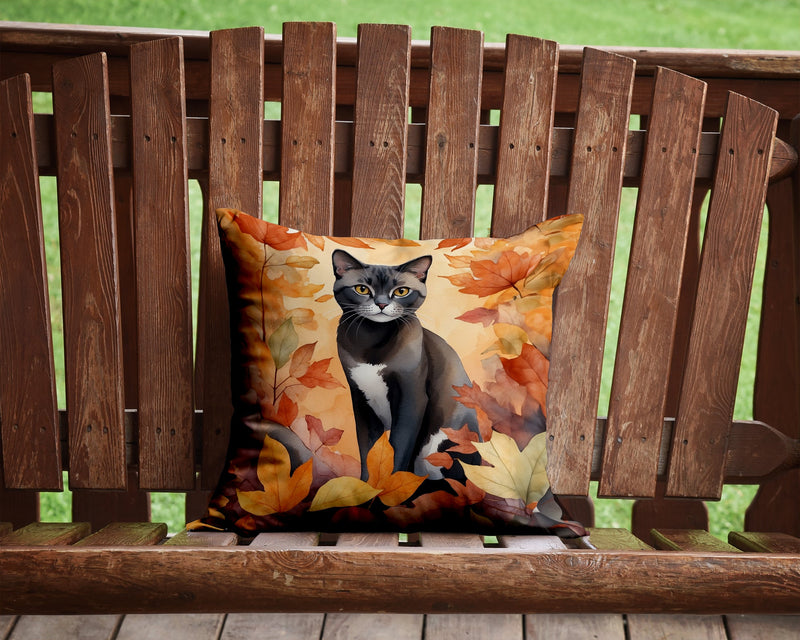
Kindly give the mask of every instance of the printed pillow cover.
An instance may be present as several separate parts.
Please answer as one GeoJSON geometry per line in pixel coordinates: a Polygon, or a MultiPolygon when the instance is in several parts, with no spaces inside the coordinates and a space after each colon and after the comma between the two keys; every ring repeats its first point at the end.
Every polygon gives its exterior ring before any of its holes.
{"type": "Polygon", "coordinates": [[[188,526],[193,529],[226,529],[249,535],[268,530],[432,530],[545,533],[567,537],[586,534],[581,524],[567,520],[549,489],[546,471],[545,420],[553,294],[575,250],[582,223],[582,216],[555,217],[508,239],[393,240],[323,237],[292,230],[230,209],[217,210],[226,269],[232,322],[232,383],[234,414],[226,468],[204,516],[188,526]]]}

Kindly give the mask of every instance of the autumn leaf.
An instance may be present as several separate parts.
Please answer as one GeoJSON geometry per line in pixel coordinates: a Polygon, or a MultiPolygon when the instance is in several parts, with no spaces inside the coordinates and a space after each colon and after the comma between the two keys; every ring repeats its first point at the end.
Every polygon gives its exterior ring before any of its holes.
{"type": "Polygon", "coordinates": [[[281,369],[288,362],[298,345],[298,337],[291,318],[287,318],[269,338],[268,343],[276,370],[281,369]]]}
{"type": "Polygon", "coordinates": [[[299,411],[298,406],[294,401],[285,394],[282,394],[276,407],[273,403],[262,402],[262,415],[265,419],[270,420],[287,427],[291,425],[297,417],[299,411]]]}
{"type": "Polygon", "coordinates": [[[319,446],[332,446],[338,444],[345,430],[334,428],[325,430],[320,420],[314,416],[307,415],[305,419],[310,433],[315,434],[319,442],[319,446]]]}
{"type": "Polygon", "coordinates": [[[455,319],[477,324],[479,323],[486,327],[490,326],[498,321],[499,313],[497,309],[488,309],[480,307],[466,312],[455,319]]]}
{"type": "Polygon", "coordinates": [[[242,232],[247,234],[263,244],[267,244],[276,250],[281,251],[296,248],[307,248],[302,232],[292,230],[251,216],[242,212],[229,210],[233,220],[242,232]]]}
{"type": "Polygon", "coordinates": [[[389,431],[385,431],[383,435],[376,442],[367,454],[368,484],[380,490],[378,497],[386,506],[391,507],[397,506],[412,496],[426,478],[405,471],[393,472],[394,466],[394,450],[389,440],[389,431]]]}
{"type": "Polygon", "coordinates": [[[314,388],[321,387],[327,389],[335,389],[344,385],[328,372],[328,366],[333,358],[327,358],[310,364],[305,374],[297,378],[300,383],[308,388],[314,388]]]}
{"type": "Polygon", "coordinates": [[[361,239],[353,237],[329,237],[329,239],[338,244],[354,248],[372,249],[373,247],[361,239]]]}
{"type": "Polygon", "coordinates": [[[425,460],[429,462],[432,465],[438,467],[442,467],[449,470],[453,465],[454,461],[451,455],[445,452],[437,452],[426,456],[425,460]]]}
{"type": "Polygon", "coordinates": [[[317,342],[303,345],[297,348],[292,354],[290,368],[290,375],[293,377],[298,378],[305,374],[308,369],[317,342]]]}
{"type": "Polygon", "coordinates": [[[292,474],[290,458],[286,447],[273,438],[266,436],[258,459],[257,474],[264,491],[236,491],[241,508],[254,515],[261,516],[287,512],[296,506],[308,495],[313,477],[312,468],[313,459],[301,464],[292,474]]]}
{"type": "Polygon", "coordinates": [[[514,380],[525,387],[526,391],[538,402],[544,413],[548,380],[549,362],[539,350],[529,344],[523,344],[519,357],[508,359],[501,359],[502,365],[507,374],[514,380]]]}
{"type": "Polygon", "coordinates": [[[414,240],[405,238],[397,238],[395,239],[387,239],[383,240],[383,243],[390,246],[407,247],[417,247],[422,246],[420,243],[414,240]]]}
{"type": "Polygon", "coordinates": [[[287,279],[283,273],[281,275],[270,280],[270,286],[279,294],[284,296],[301,298],[308,297],[312,297],[320,291],[325,286],[322,284],[304,284],[301,282],[293,282],[287,279]]]}
{"type": "Polygon", "coordinates": [[[477,451],[473,443],[480,441],[480,435],[471,430],[465,425],[459,429],[443,428],[442,431],[447,436],[449,440],[456,444],[447,451],[467,454],[471,454],[477,451]]]}
{"type": "Polygon", "coordinates": [[[331,294],[326,294],[322,296],[321,296],[316,299],[315,298],[315,302],[320,303],[326,302],[334,298],[335,297],[331,294]]]}
{"type": "Polygon", "coordinates": [[[285,265],[295,268],[309,269],[320,263],[317,259],[311,256],[288,256],[285,261],[285,265]]]}
{"type": "Polygon", "coordinates": [[[490,494],[507,499],[520,499],[527,505],[538,500],[545,493],[547,484],[546,471],[546,454],[544,440],[544,432],[533,437],[524,450],[520,451],[513,438],[498,432],[493,434],[491,441],[475,444],[483,460],[492,466],[466,464],[462,462],[462,467],[467,478],[476,485],[490,494]]]}
{"type": "Polygon", "coordinates": [[[528,340],[528,335],[526,331],[515,325],[500,323],[496,323],[492,328],[499,341],[500,352],[504,354],[519,355],[528,340]]]}
{"type": "Polygon", "coordinates": [[[317,511],[331,508],[357,506],[369,501],[382,491],[355,477],[344,476],[331,479],[319,488],[308,511],[317,511]]]}
{"type": "Polygon", "coordinates": [[[450,248],[454,250],[461,248],[469,244],[472,240],[472,238],[454,238],[442,240],[437,246],[437,249],[443,249],[450,248]]]}
{"type": "Polygon", "coordinates": [[[460,292],[486,297],[515,287],[518,282],[524,279],[537,264],[542,257],[528,254],[523,255],[511,250],[502,252],[496,261],[490,260],[476,260],[470,263],[471,274],[459,274],[447,277],[456,285],[460,287],[460,292]]]}

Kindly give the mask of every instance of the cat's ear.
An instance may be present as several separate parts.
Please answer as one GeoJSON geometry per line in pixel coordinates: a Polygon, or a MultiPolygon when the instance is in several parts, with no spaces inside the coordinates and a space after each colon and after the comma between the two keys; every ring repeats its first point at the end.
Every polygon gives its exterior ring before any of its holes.
{"type": "Polygon", "coordinates": [[[342,277],[346,272],[352,269],[363,269],[364,265],[348,253],[338,249],[333,252],[332,257],[334,272],[337,279],[342,277]]]}
{"type": "Polygon", "coordinates": [[[432,263],[432,256],[426,255],[403,264],[398,267],[398,270],[411,273],[422,282],[425,282],[428,270],[432,263]]]}

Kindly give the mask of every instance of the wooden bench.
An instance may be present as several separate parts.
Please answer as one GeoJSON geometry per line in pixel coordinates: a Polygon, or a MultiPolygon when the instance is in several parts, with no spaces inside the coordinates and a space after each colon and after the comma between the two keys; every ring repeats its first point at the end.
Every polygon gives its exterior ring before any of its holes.
{"type": "MultiPolygon", "coordinates": [[[[269,616],[270,624],[323,625],[328,636],[353,634],[355,620],[397,630],[402,623],[424,637],[454,637],[487,619],[496,635],[555,637],[553,613],[626,614],[629,637],[649,637],[664,619],[636,613],[790,613],[800,611],[800,368],[797,311],[798,130],[790,124],[800,110],[800,53],[582,50],[512,35],[504,45],[485,45],[480,32],[436,27],[429,42],[411,42],[408,27],[362,25],[358,41],[338,40],[332,24],[291,23],[278,38],[255,28],[199,33],[0,23],[0,412],[2,423],[0,614],[328,612],[328,618],[269,616]],[[491,234],[507,235],[554,214],[579,211],[586,219],[580,247],[560,291],[552,357],[548,423],[551,484],[576,517],[591,525],[590,479],[606,497],[636,498],[632,531],[593,529],[588,539],[511,536],[489,539],[467,534],[262,534],[250,542],[230,534],[182,533],[167,539],[165,526],[150,523],[148,491],[187,491],[187,519],[199,516],[224,460],[230,413],[226,297],[212,211],[221,206],[277,215],[281,223],[317,234],[402,236],[408,184],[422,184],[421,237],[471,236],[477,199],[493,184],[491,234]],[[734,401],[765,196],[769,205],[769,229],[752,421],[733,421],[734,401]],[[630,261],[607,419],[597,417],[613,260],[630,261]],[[719,499],[723,483],[760,485],[744,527],[726,542],[710,536],[704,500],[719,499]],[[49,288],[54,284],[44,254],[60,246],[67,410],[57,409],[49,288]],[[203,204],[197,312],[194,325],[188,202],[198,180],[203,204]],[[38,492],[60,490],[68,469],[74,523],[38,523],[38,492]],[[639,189],[630,256],[613,256],[623,187],[639,189]],[[38,176],[58,177],[60,238],[44,237],[38,176]],[[32,114],[31,91],[53,92],[53,114],[32,114]],[[264,116],[264,101],[281,103],[281,120],[264,116]],[[507,613],[489,619],[438,613],[507,613]]],[[[570,618],[572,627],[624,638],[621,615],[570,618]]],[[[758,619],[715,616],[669,622],[722,634],[758,619]]]]}

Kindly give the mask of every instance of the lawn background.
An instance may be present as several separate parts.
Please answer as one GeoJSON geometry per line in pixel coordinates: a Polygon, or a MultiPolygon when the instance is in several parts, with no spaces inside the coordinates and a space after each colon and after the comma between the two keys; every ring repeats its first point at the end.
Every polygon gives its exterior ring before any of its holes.
{"type": "MultiPolygon", "coordinates": [[[[268,33],[280,33],[282,22],[296,20],[335,21],[339,36],[355,37],[358,23],[389,22],[412,25],[413,38],[427,39],[432,25],[483,29],[486,42],[502,42],[508,32],[539,36],[567,44],[609,46],[719,48],[738,49],[793,49],[800,43],[800,0],[729,0],[725,3],[699,0],[586,0],[479,2],[472,0],[411,0],[388,2],[376,0],[300,0],[285,2],[262,0],[185,0],[179,3],[166,0],[0,0],[0,20],[209,30],[261,24],[268,33]]],[[[58,366],[63,370],[63,349],[60,343],[60,293],[55,184],[52,178],[42,178],[43,215],[50,239],[47,249],[58,366]]],[[[711,532],[724,537],[729,530],[742,528],[744,510],[755,490],[751,487],[727,486],[720,503],[710,503],[711,532]]],[[[760,286],[758,282],[753,296],[735,418],[751,418],[750,398],[755,368],[755,341],[760,311],[760,286]]],[[[172,494],[153,494],[153,520],[166,521],[173,532],[183,525],[182,497],[172,494]]],[[[598,500],[597,505],[597,526],[630,526],[630,502],[598,500]]],[[[625,261],[618,261],[613,280],[612,307],[606,350],[609,355],[614,352],[625,273],[625,261]]],[[[70,496],[66,494],[42,494],[42,520],[69,520],[70,496]]],[[[630,242],[636,193],[625,190],[617,254],[625,253],[630,242]]],[[[484,233],[491,201],[491,189],[479,188],[476,234],[484,233]]],[[[418,215],[419,192],[413,185],[408,194],[409,234],[418,215]]],[[[200,191],[194,187],[190,206],[193,228],[199,231],[200,191]]],[[[600,414],[606,413],[611,372],[608,367],[600,399],[600,414]]],[[[265,196],[265,217],[275,216],[274,194],[268,186],[265,196]]],[[[47,101],[39,97],[36,110],[48,110],[47,101]]],[[[63,376],[59,384],[59,403],[63,407],[63,376]]],[[[764,267],[764,246],[759,253],[758,269],[764,267]]],[[[200,237],[193,236],[195,257],[200,237]]]]}

